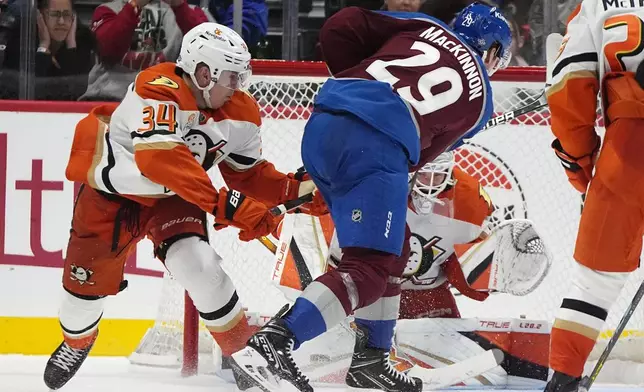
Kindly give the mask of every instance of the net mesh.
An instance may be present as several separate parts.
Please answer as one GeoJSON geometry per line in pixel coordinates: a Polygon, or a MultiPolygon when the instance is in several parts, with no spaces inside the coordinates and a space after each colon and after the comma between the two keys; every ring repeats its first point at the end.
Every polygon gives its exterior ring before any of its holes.
{"type": "MultiPolygon", "coordinates": [[[[493,295],[483,303],[469,300],[462,296],[457,298],[462,317],[526,317],[532,319],[552,320],[568,285],[572,263],[572,257],[582,204],[579,194],[570,186],[563,171],[550,146],[553,137],[547,125],[548,111],[528,113],[507,125],[500,125],[478,135],[457,152],[457,165],[478,178],[495,206],[495,212],[487,223],[489,229],[506,219],[531,219],[554,258],[548,275],[538,288],[526,296],[493,295]]],[[[250,90],[260,104],[263,120],[262,135],[264,157],[283,172],[292,172],[301,166],[300,143],[304,126],[312,107],[312,100],[324,81],[323,77],[275,76],[253,75],[250,90]]],[[[286,301],[282,293],[271,282],[273,255],[257,241],[240,243],[235,229],[211,233],[212,244],[224,261],[224,268],[236,285],[240,297],[245,307],[260,314],[273,315],[286,301]]],[[[183,290],[167,276],[158,315],[153,331],[148,334],[135,354],[141,363],[152,352],[157,357],[169,355],[173,364],[180,365],[181,340],[183,313],[183,290]]],[[[544,91],[542,82],[493,82],[495,112],[503,112],[523,106],[538,97],[544,91]]],[[[643,277],[639,269],[629,279],[617,302],[610,312],[605,330],[600,339],[606,341],[622,316],[643,277]]],[[[637,310],[628,326],[629,337],[641,337],[644,323],[642,312],[637,310]]],[[[212,343],[204,332],[200,351],[205,354],[209,352],[212,343]]],[[[217,187],[225,185],[218,174],[212,172],[217,187]]]]}

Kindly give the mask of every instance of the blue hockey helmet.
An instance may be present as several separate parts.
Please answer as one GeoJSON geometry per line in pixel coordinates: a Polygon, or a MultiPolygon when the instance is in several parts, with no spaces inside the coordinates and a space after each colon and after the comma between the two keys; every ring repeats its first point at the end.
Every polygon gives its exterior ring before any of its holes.
{"type": "Polygon", "coordinates": [[[500,59],[499,68],[505,68],[509,64],[511,57],[512,34],[509,24],[498,8],[489,6],[481,3],[473,3],[464,8],[456,17],[452,23],[452,29],[470,46],[474,49],[482,56],[491,48],[495,45],[500,46],[497,55],[500,59]]]}

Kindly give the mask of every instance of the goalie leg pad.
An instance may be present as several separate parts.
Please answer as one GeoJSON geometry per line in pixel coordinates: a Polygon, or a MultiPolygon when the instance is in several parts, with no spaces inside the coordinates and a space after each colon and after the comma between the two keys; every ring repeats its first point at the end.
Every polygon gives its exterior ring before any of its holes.
{"type": "Polygon", "coordinates": [[[189,293],[206,326],[220,346],[225,357],[242,348],[253,331],[249,326],[234,286],[230,278],[221,267],[221,258],[209,244],[196,236],[177,240],[168,248],[165,263],[168,270],[175,278],[189,293]]]}
{"type": "Polygon", "coordinates": [[[616,300],[628,276],[628,273],[611,273],[592,270],[580,264],[576,264],[576,272],[572,281],[572,288],[568,294],[563,300],[554,323],[551,335],[550,368],[573,377],[578,377],[582,374],[584,365],[592,349],[606,319],[608,314],[608,310],[616,300]]]}
{"type": "Polygon", "coordinates": [[[103,313],[104,303],[106,297],[92,296],[83,296],[74,294],[66,290],[63,295],[63,297],[59,312],[59,319],[63,333],[64,339],[70,347],[81,349],[88,347],[93,341],[98,329],[98,325],[103,313]]]}

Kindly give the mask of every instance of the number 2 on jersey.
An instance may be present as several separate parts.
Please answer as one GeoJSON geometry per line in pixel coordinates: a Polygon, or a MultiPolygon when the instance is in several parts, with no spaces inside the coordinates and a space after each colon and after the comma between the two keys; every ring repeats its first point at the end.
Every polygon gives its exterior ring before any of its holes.
{"type": "Polygon", "coordinates": [[[175,132],[176,124],[176,106],[164,104],[159,104],[156,113],[156,120],[155,117],[155,109],[151,106],[146,106],[143,110],[143,118],[142,120],[144,127],[138,129],[137,132],[147,132],[153,130],[158,126],[166,128],[170,132],[175,132]]]}
{"type": "Polygon", "coordinates": [[[607,18],[604,24],[604,29],[609,30],[621,26],[626,26],[626,39],[618,42],[611,42],[605,45],[604,50],[605,55],[610,67],[610,70],[614,72],[626,71],[627,69],[622,59],[623,57],[634,56],[638,55],[644,48],[643,31],[644,33],[643,22],[638,16],[631,14],[623,14],[607,18]]]}
{"type": "MultiPolygon", "coordinates": [[[[411,93],[411,86],[400,87],[396,90],[399,96],[411,104],[421,116],[438,111],[458,101],[463,91],[461,76],[457,71],[448,67],[440,67],[424,74],[418,79],[417,90],[424,99],[416,100],[411,93]],[[431,93],[431,88],[447,82],[451,85],[449,89],[436,94],[431,93]]],[[[406,67],[417,67],[433,65],[440,59],[440,52],[431,45],[424,42],[417,41],[412,44],[411,49],[422,53],[407,58],[387,61],[379,60],[374,61],[366,70],[374,79],[390,84],[392,87],[400,80],[386,69],[391,66],[406,67]]]]}

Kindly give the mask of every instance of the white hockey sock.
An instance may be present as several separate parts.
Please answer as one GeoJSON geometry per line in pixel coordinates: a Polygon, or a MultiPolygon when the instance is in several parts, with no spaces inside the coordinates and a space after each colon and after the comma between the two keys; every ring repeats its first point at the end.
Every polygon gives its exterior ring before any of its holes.
{"type": "Polygon", "coordinates": [[[102,316],[105,301],[106,297],[91,299],[80,298],[65,291],[63,297],[59,312],[59,318],[65,341],[71,346],[75,348],[85,348],[93,341],[97,331],[99,322],[102,316]]]}
{"type": "Polygon", "coordinates": [[[221,259],[209,244],[197,237],[190,237],[179,240],[171,245],[167,253],[165,263],[168,270],[189,293],[206,326],[222,349],[223,355],[229,355],[241,348],[252,332],[249,326],[234,286],[230,278],[221,267],[221,259]]]}

